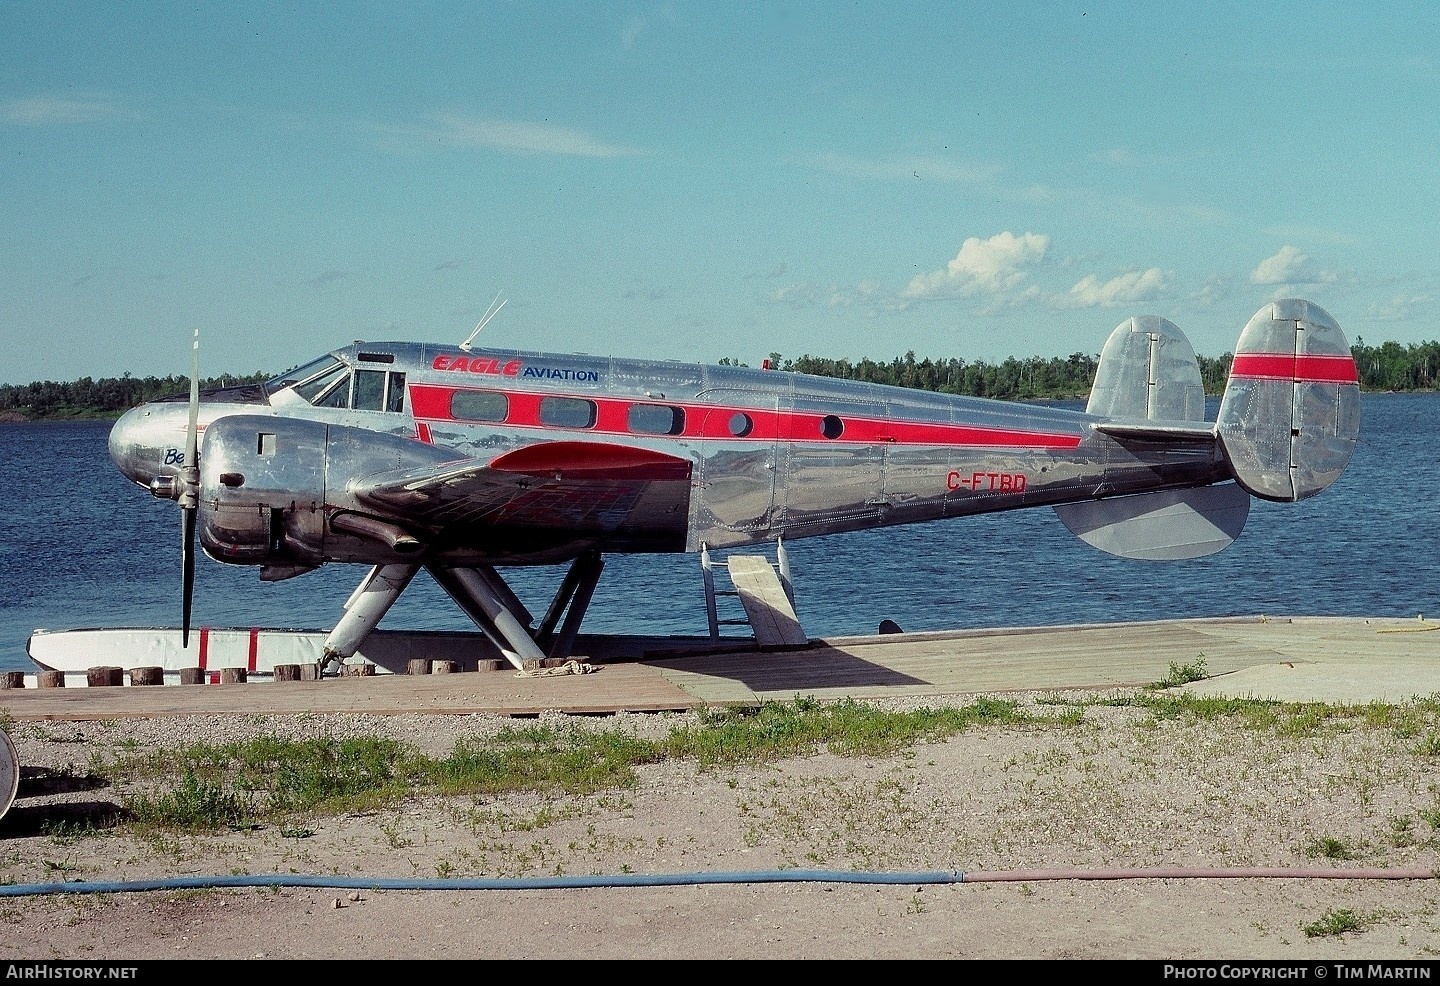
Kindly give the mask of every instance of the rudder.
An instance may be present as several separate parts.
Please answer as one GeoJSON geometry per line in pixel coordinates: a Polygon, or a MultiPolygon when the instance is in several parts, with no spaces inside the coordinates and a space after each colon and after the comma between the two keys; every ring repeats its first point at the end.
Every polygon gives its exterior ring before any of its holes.
{"type": "Polygon", "coordinates": [[[1241,333],[1217,419],[1217,432],[1238,484],[1255,496],[1272,501],[1293,502],[1315,495],[1333,483],[1348,465],[1359,434],[1359,378],[1348,341],[1336,321],[1321,307],[1300,299],[1283,299],[1266,305],[1254,315],[1241,333]]]}

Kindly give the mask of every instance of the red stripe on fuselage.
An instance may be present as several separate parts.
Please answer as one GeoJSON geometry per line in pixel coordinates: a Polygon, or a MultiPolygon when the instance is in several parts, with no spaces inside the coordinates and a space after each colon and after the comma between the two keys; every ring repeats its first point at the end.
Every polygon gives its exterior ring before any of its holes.
{"type": "MultiPolygon", "coordinates": [[[[741,442],[807,441],[830,444],[889,444],[978,447],[1077,448],[1082,435],[955,424],[893,420],[849,414],[829,414],[815,410],[783,410],[583,395],[583,399],[595,402],[597,410],[595,427],[574,430],[589,434],[638,435],[647,439],[715,440],[741,442]],[[634,432],[627,427],[630,406],[660,404],[684,409],[685,421],[682,433],[668,436],[634,432]],[[844,429],[839,437],[827,440],[821,432],[826,417],[839,417],[844,429]],[[747,416],[751,427],[738,436],[730,423],[737,413],[747,416]]],[[[540,422],[540,398],[550,396],[580,396],[505,390],[495,390],[508,398],[508,417],[502,422],[468,421],[456,418],[451,411],[451,396],[468,388],[413,384],[409,388],[412,414],[419,420],[454,422],[481,427],[501,426],[519,429],[549,428],[540,422]]]]}
{"type": "Polygon", "coordinates": [[[251,628],[249,632],[247,669],[252,673],[257,670],[258,642],[259,628],[251,628]]]}
{"type": "Polygon", "coordinates": [[[1353,358],[1345,355],[1301,355],[1282,353],[1240,353],[1235,355],[1231,370],[1231,377],[1277,379],[1308,383],[1358,383],[1358,372],[1353,358]]]}

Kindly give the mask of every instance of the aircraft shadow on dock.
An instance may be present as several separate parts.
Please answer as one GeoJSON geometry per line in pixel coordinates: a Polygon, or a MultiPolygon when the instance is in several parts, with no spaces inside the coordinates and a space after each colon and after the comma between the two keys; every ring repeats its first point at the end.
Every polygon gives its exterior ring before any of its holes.
{"type": "Polygon", "coordinates": [[[860,658],[818,641],[802,646],[707,654],[645,661],[655,667],[735,681],[755,692],[804,692],[834,689],[885,688],[928,685],[930,682],[860,658]]]}

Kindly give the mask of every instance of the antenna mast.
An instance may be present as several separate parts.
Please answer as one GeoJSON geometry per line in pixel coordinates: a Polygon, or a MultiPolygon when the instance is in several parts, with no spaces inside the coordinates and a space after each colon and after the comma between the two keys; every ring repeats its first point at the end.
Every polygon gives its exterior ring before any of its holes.
{"type": "Polygon", "coordinates": [[[459,348],[468,352],[474,340],[485,326],[504,306],[507,301],[500,301],[500,293],[498,293],[486,312],[470,335],[464,341],[459,344],[459,348]],[[495,304],[499,301],[498,306],[495,304]]]}

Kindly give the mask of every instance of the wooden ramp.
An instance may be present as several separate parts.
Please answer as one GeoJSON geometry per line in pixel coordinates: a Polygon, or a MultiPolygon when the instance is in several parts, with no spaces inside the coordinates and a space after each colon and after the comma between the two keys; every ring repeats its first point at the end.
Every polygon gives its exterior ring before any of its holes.
{"type": "Polygon", "coordinates": [[[763,647],[790,646],[803,646],[809,643],[809,639],[801,627],[793,607],[774,569],[766,557],[753,555],[732,555],[726,560],[731,581],[746,613],[757,643],[763,647]]]}

